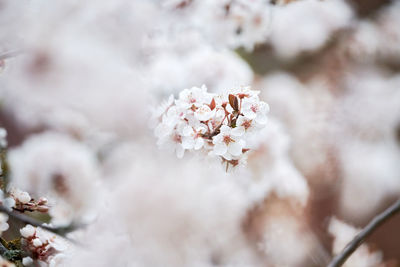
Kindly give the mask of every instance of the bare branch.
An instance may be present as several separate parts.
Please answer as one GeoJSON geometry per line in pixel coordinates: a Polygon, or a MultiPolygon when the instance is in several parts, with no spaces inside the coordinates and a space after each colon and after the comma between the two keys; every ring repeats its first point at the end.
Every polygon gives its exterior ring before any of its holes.
{"type": "Polygon", "coordinates": [[[392,205],[387,209],[380,214],[374,217],[365,228],[360,231],[348,245],[344,248],[342,252],[333,258],[328,267],[337,267],[342,266],[345,262],[351,255],[365,240],[369,236],[381,225],[390,218],[392,217],[400,211],[400,198],[392,205]]]}
{"type": "Polygon", "coordinates": [[[75,243],[74,241],[66,237],[66,234],[78,228],[76,225],[71,225],[64,227],[54,227],[44,224],[41,222],[33,218],[18,212],[12,211],[8,209],[1,205],[0,206],[0,212],[3,212],[15,219],[25,223],[33,226],[42,228],[43,229],[56,234],[70,241],[75,243]]]}

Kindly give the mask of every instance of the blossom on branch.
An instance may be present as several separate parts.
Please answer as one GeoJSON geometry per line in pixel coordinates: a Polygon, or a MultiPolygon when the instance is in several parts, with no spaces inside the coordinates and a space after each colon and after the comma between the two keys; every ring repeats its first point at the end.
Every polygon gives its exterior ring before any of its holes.
{"type": "Polygon", "coordinates": [[[168,105],[163,105],[163,108],[157,108],[154,115],[158,120],[158,124],[155,129],[155,135],[158,139],[157,144],[162,148],[174,150],[179,158],[183,157],[186,150],[202,150],[206,152],[211,156],[215,155],[221,158],[228,165],[235,166],[246,160],[246,153],[249,149],[246,146],[246,141],[251,133],[255,133],[266,125],[269,108],[268,104],[260,100],[258,95],[259,91],[252,90],[248,87],[234,88],[230,94],[216,94],[207,92],[207,88],[203,84],[202,88],[194,87],[190,89],[184,89],[174,101],[172,96],[169,98],[168,105]]]}

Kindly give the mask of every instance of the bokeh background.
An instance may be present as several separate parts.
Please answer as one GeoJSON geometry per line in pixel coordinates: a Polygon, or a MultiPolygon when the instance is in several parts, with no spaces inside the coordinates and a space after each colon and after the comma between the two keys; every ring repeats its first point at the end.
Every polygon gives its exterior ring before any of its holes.
{"type": "MultiPolygon", "coordinates": [[[[47,196],[53,206],[53,224],[79,220],[88,221],[88,227],[71,234],[86,247],[71,248],[57,266],[324,266],[354,235],[357,227],[362,227],[400,197],[400,2],[376,0],[308,0],[286,1],[239,0],[103,1],[3,1],[0,5],[0,125],[8,131],[8,160],[11,183],[36,196],[47,196]],[[260,147],[250,155],[246,168],[228,174],[216,163],[195,154],[188,154],[180,161],[173,153],[158,149],[152,131],[151,111],[171,94],[177,95],[182,89],[203,84],[212,92],[225,92],[234,87],[251,85],[270,106],[269,124],[260,136],[260,147]],[[59,177],[69,194],[60,191],[59,177]]],[[[396,216],[376,231],[350,260],[346,266],[400,266],[400,216],[396,216]]]]}

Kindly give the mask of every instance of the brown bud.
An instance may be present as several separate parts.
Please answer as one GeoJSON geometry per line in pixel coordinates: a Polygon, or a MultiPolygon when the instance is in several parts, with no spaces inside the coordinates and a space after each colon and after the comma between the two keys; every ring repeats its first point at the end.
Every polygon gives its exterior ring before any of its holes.
{"type": "Polygon", "coordinates": [[[40,212],[48,212],[49,208],[50,207],[46,206],[42,205],[44,206],[37,206],[37,209],[36,210],[40,212]]]}
{"type": "Polygon", "coordinates": [[[213,98],[209,106],[211,110],[215,109],[216,105],[214,98],[213,98]]]}
{"type": "Polygon", "coordinates": [[[41,205],[47,204],[48,200],[46,198],[42,197],[41,197],[38,202],[38,203],[36,204],[41,205]]]}
{"type": "Polygon", "coordinates": [[[240,110],[239,109],[238,101],[237,97],[231,94],[229,94],[229,102],[232,108],[236,111],[240,110]]]}

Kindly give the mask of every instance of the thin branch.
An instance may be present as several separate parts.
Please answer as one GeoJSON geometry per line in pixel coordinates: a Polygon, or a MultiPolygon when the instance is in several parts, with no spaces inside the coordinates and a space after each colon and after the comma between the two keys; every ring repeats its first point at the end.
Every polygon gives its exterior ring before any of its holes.
{"type": "Polygon", "coordinates": [[[400,199],[380,214],[373,218],[367,226],[359,232],[349,244],[344,248],[342,252],[333,258],[328,267],[338,267],[343,265],[347,259],[365,240],[369,236],[381,225],[390,218],[400,211],[400,199]]]}
{"type": "Polygon", "coordinates": [[[66,237],[66,234],[78,228],[77,226],[73,225],[68,226],[64,227],[53,227],[45,224],[31,217],[25,215],[21,213],[13,211],[11,211],[3,206],[1,204],[0,206],[0,212],[4,212],[5,213],[9,216],[24,223],[29,224],[33,226],[42,228],[43,229],[58,235],[72,242],[74,242],[74,241],[66,237]]]}

